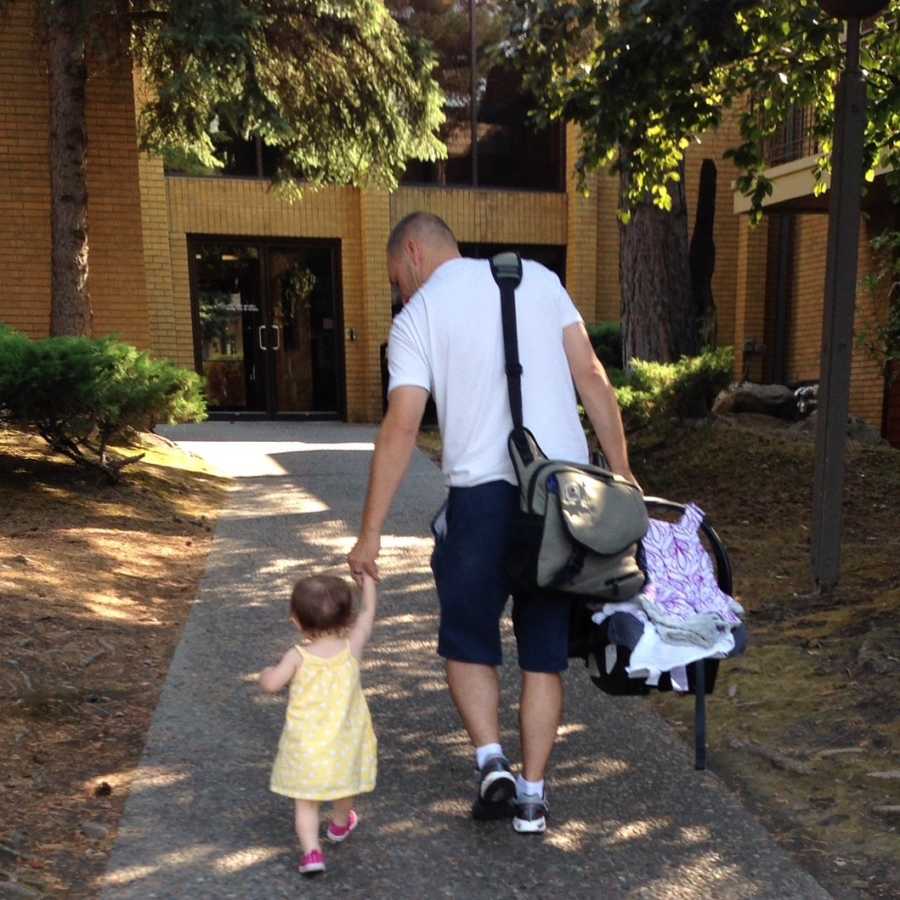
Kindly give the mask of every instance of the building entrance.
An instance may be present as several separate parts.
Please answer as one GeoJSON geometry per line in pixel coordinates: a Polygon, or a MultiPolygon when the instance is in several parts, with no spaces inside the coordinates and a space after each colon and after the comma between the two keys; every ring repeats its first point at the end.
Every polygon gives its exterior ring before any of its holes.
{"type": "Polygon", "coordinates": [[[249,240],[224,237],[190,237],[189,251],[196,368],[206,379],[210,414],[247,414],[270,417],[284,415],[328,418],[344,416],[344,377],[338,241],[310,241],[249,240]]]}

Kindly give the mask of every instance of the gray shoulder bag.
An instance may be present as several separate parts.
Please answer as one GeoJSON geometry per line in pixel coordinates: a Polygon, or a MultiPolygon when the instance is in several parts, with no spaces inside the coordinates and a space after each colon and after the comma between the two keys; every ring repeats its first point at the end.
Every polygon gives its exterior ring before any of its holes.
{"type": "Polygon", "coordinates": [[[638,545],[648,528],[648,517],[642,494],[634,484],[604,468],[580,463],[547,459],[532,433],[524,427],[521,385],[522,367],[519,360],[515,303],[515,291],[522,279],[522,263],[517,253],[502,253],[491,258],[491,272],[500,289],[504,346],[509,397],[513,426],[507,443],[520,490],[520,507],[514,524],[508,569],[516,589],[558,593],[560,597],[616,601],[629,599],[643,587],[646,578],[637,561],[638,545]]]}

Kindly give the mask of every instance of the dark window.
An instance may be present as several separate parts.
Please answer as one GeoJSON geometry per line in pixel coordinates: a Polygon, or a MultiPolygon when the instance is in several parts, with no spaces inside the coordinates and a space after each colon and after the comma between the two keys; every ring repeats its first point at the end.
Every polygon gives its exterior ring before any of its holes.
{"type": "Polygon", "coordinates": [[[438,58],[435,74],[446,96],[445,111],[447,118],[440,134],[448,149],[448,159],[432,163],[410,161],[402,181],[406,183],[496,187],[513,189],[565,191],[564,127],[558,123],[539,130],[528,114],[537,106],[534,98],[525,91],[520,74],[508,56],[510,27],[508,5],[491,0],[472,0],[460,3],[449,0],[391,0],[396,18],[415,35],[430,42],[438,58]],[[473,67],[472,36],[475,46],[473,67]]]}
{"type": "Polygon", "coordinates": [[[478,110],[478,183],[484,186],[556,191],[564,191],[564,128],[557,123],[545,129],[537,130],[528,118],[534,102],[523,89],[520,74],[510,63],[494,65],[487,74],[478,110]]]}

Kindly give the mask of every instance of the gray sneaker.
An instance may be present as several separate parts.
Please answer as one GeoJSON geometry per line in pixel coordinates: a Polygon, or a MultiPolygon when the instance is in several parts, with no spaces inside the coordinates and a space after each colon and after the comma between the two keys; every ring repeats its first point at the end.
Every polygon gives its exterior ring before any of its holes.
{"type": "Polygon", "coordinates": [[[493,820],[513,817],[514,811],[512,801],[517,786],[508,762],[504,756],[495,756],[488,759],[477,772],[478,794],[473,804],[472,815],[475,820],[493,820]]]}
{"type": "Polygon", "coordinates": [[[518,795],[514,802],[514,809],[513,828],[517,833],[526,834],[534,834],[546,832],[546,819],[549,808],[546,799],[546,791],[543,795],[529,794],[518,795]]]}

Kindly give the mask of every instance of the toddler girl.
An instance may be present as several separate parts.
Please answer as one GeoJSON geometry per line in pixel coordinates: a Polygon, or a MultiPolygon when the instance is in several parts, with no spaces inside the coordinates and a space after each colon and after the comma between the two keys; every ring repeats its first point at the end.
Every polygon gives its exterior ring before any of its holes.
{"type": "Polygon", "coordinates": [[[290,648],[278,664],[262,670],[259,681],[262,689],[273,694],[290,682],[285,722],[271,776],[271,791],[295,799],[295,827],[303,852],[298,871],[310,877],[326,870],[319,840],[319,806],[322,801],[333,801],[333,816],[325,835],[331,842],[343,842],[356,827],[359,820],[352,804],[356,795],[374,790],[376,771],[376,740],[368,707],[361,689],[359,661],[372,630],[376,601],[375,582],[366,575],[363,584],[360,611],[355,612],[353,591],[348,583],[336,576],[314,576],[297,582],[291,596],[291,618],[304,633],[305,641],[290,648]]]}

